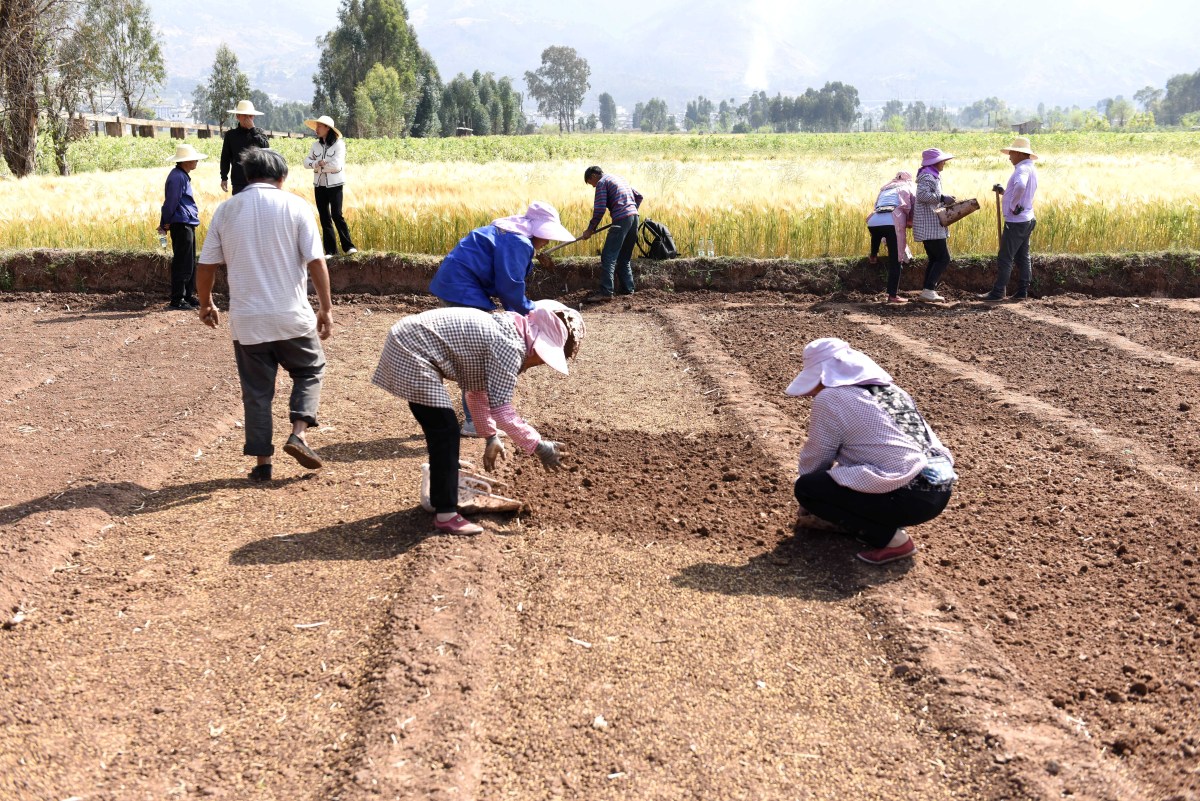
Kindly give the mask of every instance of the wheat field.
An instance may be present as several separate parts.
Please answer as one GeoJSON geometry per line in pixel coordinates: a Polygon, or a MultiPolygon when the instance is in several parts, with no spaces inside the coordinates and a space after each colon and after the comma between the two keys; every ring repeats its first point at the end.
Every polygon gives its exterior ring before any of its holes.
{"type": "MultiPolygon", "coordinates": [[[[1012,168],[998,148],[1009,141],[1004,135],[929,136],[761,136],[745,138],[742,150],[728,147],[737,137],[703,137],[720,143],[695,152],[683,137],[625,136],[568,137],[561,146],[570,157],[540,158],[555,145],[553,137],[492,138],[464,144],[434,140],[424,152],[420,140],[350,142],[344,212],[362,250],[445,254],[465,232],[496,217],[521,212],[532,199],[554,203],[570,231],[582,231],[590,215],[592,191],[582,180],[583,168],[594,162],[629,179],[646,197],[641,212],[669,226],[683,255],[695,254],[704,240],[711,240],[717,256],[799,258],[863,255],[869,241],[864,222],[879,186],[901,168],[915,173],[920,148],[933,143],[959,155],[943,174],[943,190],[960,198],[977,197],[984,208],[952,227],[951,248],[955,254],[986,254],[996,250],[996,220],[991,185],[1005,182],[1012,168]]],[[[1152,134],[1141,136],[1047,135],[1040,162],[1035,251],[1052,253],[1092,253],[1194,249],[1200,246],[1200,161],[1194,139],[1152,134]]],[[[0,181],[0,249],[59,248],[154,249],[163,182],[171,165],[0,181]]],[[[172,150],[170,141],[96,140],[108,162],[161,163],[172,150]]],[[[204,225],[222,199],[214,141],[192,142],[214,153],[192,175],[204,225]]],[[[286,141],[279,143],[293,170],[284,188],[312,200],[311,174],[299,164],[308,143],[286,141]]],[[[564,255],[594,254],[600,239],[564,249],[564,255]]]]}

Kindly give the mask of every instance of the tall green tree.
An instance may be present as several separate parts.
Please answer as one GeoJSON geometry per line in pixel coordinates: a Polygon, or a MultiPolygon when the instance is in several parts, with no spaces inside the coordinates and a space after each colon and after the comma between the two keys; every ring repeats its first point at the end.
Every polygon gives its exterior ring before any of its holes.
{"type": "Polygon", "coordinates": [[[47,28],[47,37],[44,44],[48,51],[49,66],[41,75],[41,101],[45,131],[51,144],[59,174],[68,175],[70,171],[66,153],[74,134],[71,123],[75,113],[85,102],[89,94],[94,92],[99,79],[89,58],[87,45],[79,16],[73,12],[77,10],[72,4],[62,3],[49,10],[56,17],[47,28]]]}
{"type": "Polygon", "coordinates": [[[529,93],[535,100],[541,113],[557,120],[560,132],[573,130],[576,111],[582,103],[584,95],[589,87],[590,68],[586,60],[579,56],[574,48],[562,46],[550,46],[541,53],[541,66],[535,71],[526,71],[525,78],[529,93]]]}
{"type": "MultiPolygon", "coordinates": [[[[59,127],[58,110],[73,111],[78,98],[77,89],[86,90],[93,77],[87,66],[88,62],[78,51],[79,6],[76,0],[0,0],[0,152],[13,175],[23,178],[36,170],[39,116],[56,113],[54,119],[47,118],[55,150],[65,152],[66,127],[59,127]]],[[[60,170],[65,168],[65,161],[60,161],[60,170]]]]}
{"type": "Polygon", "coordinates": [[[356,91],[376,64],[393,69],[412,107],[405,115],[407,128],[403,135],[415,130],[425,132],[434,129],[427,115],[436,115],[438,110],[432,100],[441,83],[430,55],[420,48],[403,0],[342,0],[338,13],[338,26],[317,40],[321,53],[314,82],[313,110],[320,113],[328,113],[351,130],[357,130],[356,91]]]}
{"type": "Polygon", "coordinates": [[[362,83],[356,88],[354,100],[356,112],[354,122],[358,135],[367,138],[400,137],[405,136],[409,128],[409,118],[419,99],[412,74],[403,77],[393,68],[377,62],[368,72],[362,83]]]}
{"type": "Polygon", "coordinates": [[[252,99],[248,76],[240,70],[238,59],[234,51],[224,43],[218,46],[213,65],[207,83],[197,87],[193,94],[196,114],[204,116],[205,121],[224,127],[226,120],[233,118],[229,112],[241,99],[252,99]]]}
{"type": "Polygon", "coordinates": [[[127,115],[133,116],[149,90],[160,86],[166,81],[166,70],[161,47],[161,38],[151,18],[150,9],[145,0],[86,0],[84,11],[84,41],[90,53],[90,59],[101,81],[112,88],[123,104],[127,115]]]}
{"type": "Polygon", "coordinates": [[[1182,117],[1193,112],[1200,111],[1200,70],[1193,74],[1178,74],[1168,79],[1165,94],[1156,113],[1163,123],[1171,125],[1180,124],[1182,117]]]}
{"type": "Polygon", "coordinates": [[[617,123],[617,107],[613,98],[609,93],[605,92],[599,96],[599,120],[603,131],[608,132],[615,130],[617,123]]]}

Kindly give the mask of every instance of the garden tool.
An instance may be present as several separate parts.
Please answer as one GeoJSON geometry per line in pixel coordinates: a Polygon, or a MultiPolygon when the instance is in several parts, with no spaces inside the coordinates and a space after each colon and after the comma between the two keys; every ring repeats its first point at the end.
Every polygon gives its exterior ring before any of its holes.
{"type": "Polygon", "coordinates": [[[992,190],[995,194],[996,208],[996,218],[998,242],[998,250],[1002,242],[1002,233],[1003,227],[1002,223],[1001,200],[1003,193],[1003,189],[998,183],[993,186],[992,190]]]}
{"type": "MultiPolygon", "coordinates": [[[[539,255],[549,255],[563,248],[581,241],[582,240],[576,239],[571,241],[559,244],[548,249],[543,250],[539,255]]],[[[615,224],[613,222],[596,229],[595,233],[598,233],[611,227],[615,224]]]]}
{"type": "MultiPolygon", "coordinates": [[[[458,506],[461,513],[470,514],[482,512],[518,512],[527,507],[523,502],[502,496],[493,492],[493,487],[506,486],[505,482],[473,472],[474,464],[461,460],[458,482],[458,506]]],[[[431,512],[435,511],[430,499],[430,475],[428,462],[421,465],[422,479],[420,494],[420,505],[427,511],[431,512]]]]}

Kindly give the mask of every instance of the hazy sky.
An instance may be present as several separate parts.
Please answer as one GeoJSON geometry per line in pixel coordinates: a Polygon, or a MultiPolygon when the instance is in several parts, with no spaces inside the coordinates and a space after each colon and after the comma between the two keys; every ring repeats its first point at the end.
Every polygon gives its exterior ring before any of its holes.
{"type": "MultiPolygon", "coordinates": [[[[1200,70],[1200,2],[1177,0],[1054,0],[1006,5],[960,0],[817,2],[797,0],[611,0],[586,3],[555,0],[408,0],[409,18],[446,79],[461,71],[479,69],[512,76],[523,89],[523,72],[537,67],[541,50],[554,43],[572,46],[591,62],[593,94],[608,90],[622,103],[650,97],[659,86],[664,96],[705,90],[712,97],[755,91],[798,93],[832,79],[853,83],[866,101],[894,98],[956,103],[994,94],[1017,104],[1093,103],[1102,96],[1131,93],[1148,84],[1162,87],[1169,75],[1200,70]]],[[[157,22],[167,35],[168,70],[175,76],[200,77],[208,71],[217,45],[224,40],[236,50],[253,82],[289,87],[278,93],[308,100],[317,57],[314,39],[335,25],[338,0],[292,0],[288,3],[249,4],[235,0],[150,0],[157,22]]]]}

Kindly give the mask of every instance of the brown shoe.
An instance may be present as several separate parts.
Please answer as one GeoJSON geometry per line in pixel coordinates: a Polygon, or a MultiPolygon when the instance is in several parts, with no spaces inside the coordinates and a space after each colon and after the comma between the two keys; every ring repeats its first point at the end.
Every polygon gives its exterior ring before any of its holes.
{"type": "Polygon", "coordinates": [[[309,469],[318,469],[322,467],[323,463],[318,454],[314,451],[297,435],[293,434],[288,439],[284,447],[284,451],[293,457],[303,466],[309,469]]]}
{"type": "Polygon", "coordinates": [[[603,303],[612,301],[614,296],[613,295],[600,292],[595,292],[585,297],[584,302],[589,303],[603,303]]]}

